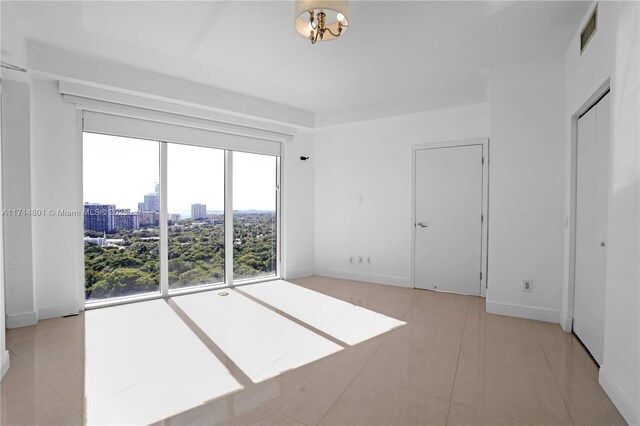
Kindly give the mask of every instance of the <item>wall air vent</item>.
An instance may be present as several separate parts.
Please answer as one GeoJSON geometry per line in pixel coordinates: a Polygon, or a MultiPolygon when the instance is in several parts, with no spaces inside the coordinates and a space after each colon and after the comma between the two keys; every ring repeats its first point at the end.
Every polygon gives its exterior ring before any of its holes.
{"type": "Polygon", "coordinates": [[[582,54],[589,42],[591,40],[597,29],[597,3],[589,19],[586,23],[581,32],[580,39],[580,53],[582,54]]]}

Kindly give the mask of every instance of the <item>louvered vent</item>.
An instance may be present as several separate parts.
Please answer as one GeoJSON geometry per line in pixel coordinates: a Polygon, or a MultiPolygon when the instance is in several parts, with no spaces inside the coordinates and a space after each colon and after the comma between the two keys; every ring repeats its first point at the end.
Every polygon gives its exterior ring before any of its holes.
{"type": "Polygon", "coordinates": [[[589,19],[585,25],[581,33],[580,41],[581,53],[583,52],[595,33],[597,28],[597,4],[589,19]]]}

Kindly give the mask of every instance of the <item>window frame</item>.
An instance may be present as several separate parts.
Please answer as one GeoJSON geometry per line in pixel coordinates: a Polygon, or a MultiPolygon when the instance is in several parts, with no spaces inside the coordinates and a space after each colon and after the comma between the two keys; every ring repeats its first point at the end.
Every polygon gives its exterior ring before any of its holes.
{"type": "MultiPolygon", "coordinates": [[[[107,128],[93,129],[85,129],[85,111],[95,116],[103,113],[87,110],[78,110],[79,125],[78,129],[80,149],[79,161],[81,177],[84,169],[82,149],[84,148],[84,133],[94,133],[112,136],[151,140],[160,143],[160,226],[160,291],[157,293],[118,297],[91,301],[87,301],[85,297],[84,242],[78,251],[81,257],[79,276],[80,294],[82,298],[80,304],[84,310],[195,293],[282,279],[283,266],[282,255],[283,215],[282,200],[283,196],[282,183],[282,162],[284,151],[284,140],[264,139],[269,145],[265,150],[252,148],[259,147],[261,137],[254,138],[240,134],[233,135],[234,137],[251,139],[244,143],[239,144],[238,149],[230,149],[227,137],[223,146],[216,146],[215,142],[206,144],[199,136],[198,141],[181,142],[175,139],[169,140],[145,136],[144,132],[135,132],[131,135],[126,131],[111,130],[107,128]],[[225,278],[223,283],[197,285],[169,291],[168,274],[168,226],[167,193],[168,166],[167,149],[169,143],[224,150],[225,159],[224,166],[225,206],[224,231],[225,245],[225,257],[224,262],[225,278]],[[274,275],[235,280],[233,276],[233,152],[242,152],[273,156],[276,160],[276,270],[274,275]],[[278,154],[273,154],[273,143],[279,144],[278,154]]],[[[195,129],[189,126],[181,126],[175,122],[159,124],[177,126],[179,131],[189,132],[195,130],[200,136],[208,132],[214,140],[220,133],[213,130],[199,128],[195,129]]],[[[129,116],[126,121],[135,127],[135,121],[139,120],[142,127],[151,125],[147,120],[129,116]]],[[[84,224],[81,223],[82,230],[80,235],[84,235],[84,224]]],[[[79,198],[84,202],[82,194],[79,198]]]]}

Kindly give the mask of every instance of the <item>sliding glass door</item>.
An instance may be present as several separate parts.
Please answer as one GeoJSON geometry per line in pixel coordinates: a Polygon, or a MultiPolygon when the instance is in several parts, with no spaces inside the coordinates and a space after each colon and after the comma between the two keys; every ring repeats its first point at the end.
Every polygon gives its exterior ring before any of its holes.
{"type": "Polygon", "coordinates": [[[160,146],[158,142],[89,133],[85,133],[83,151],[84,242],[85,278],[85,296],[87,301],[141,295],[160,292],[159,221],[159,160],[160,146]]]}
{"type": "Polygon", "coordinates": [[[272,156],[246,153],[234,152],[233,157],[233,213],[234,247],[233,258],[234,262],[234,279],[238,280],[276,275],[277,253],[277,187],[278,183],[277,174],[277,158],[272,156]]]}
{"type": "Polygon", "coordinates": [[[279,264],[278,236],[279,210],[279,157],[184,144],[161,142],[84,132],[83,136],[85,293],[87,302],[117,302],[119,298],[156,297],[215,286],[229,285],[233,282],[277,277],[279,264]],[[232,247],[233,255],[224,255],[232,247]],[[233,207],[225,209],[225,202],[233,207]]]}
{"type": "Polygon", "coordinates": [[[224,189],[225,167],[224,150],[175,144],[168,144],[167,148],[168,264],[168,287],[172,290],[193,286],[223,283],[225,279],[224,254],[225,247],[224,232],[224,189]]]}

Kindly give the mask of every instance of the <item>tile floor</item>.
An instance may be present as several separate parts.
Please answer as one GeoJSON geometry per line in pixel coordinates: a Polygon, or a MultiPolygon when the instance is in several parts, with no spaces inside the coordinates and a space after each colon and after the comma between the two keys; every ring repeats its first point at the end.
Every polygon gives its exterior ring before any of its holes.
{"type": "MultiPolygon", "coordinates": [[[[400,424],[404,425],[443,424],[471,425],[536,424],[557,425],[585,424],[602,425],[626,424],[599,385],[597,368],[580,343],[557,325],[494,315],[485,313],[484,299],[319,277],[292,280],[297,284],[404,321],[406,325],[354,346],[348,346],[338,353],[257,384],[251,383],[224,354],[210,348],[245,387],[242,391],[207,403],[164,420],[163,425],[202,424],[254,424],[277,425],[302,424],[400,424]]],[[[37,326],[7,330],[7,344],[11,354],[11,368],[1,384],[1,425],[26,424],[71,425],[84,423],[84,315],[40,321],[37,326]]]]}

